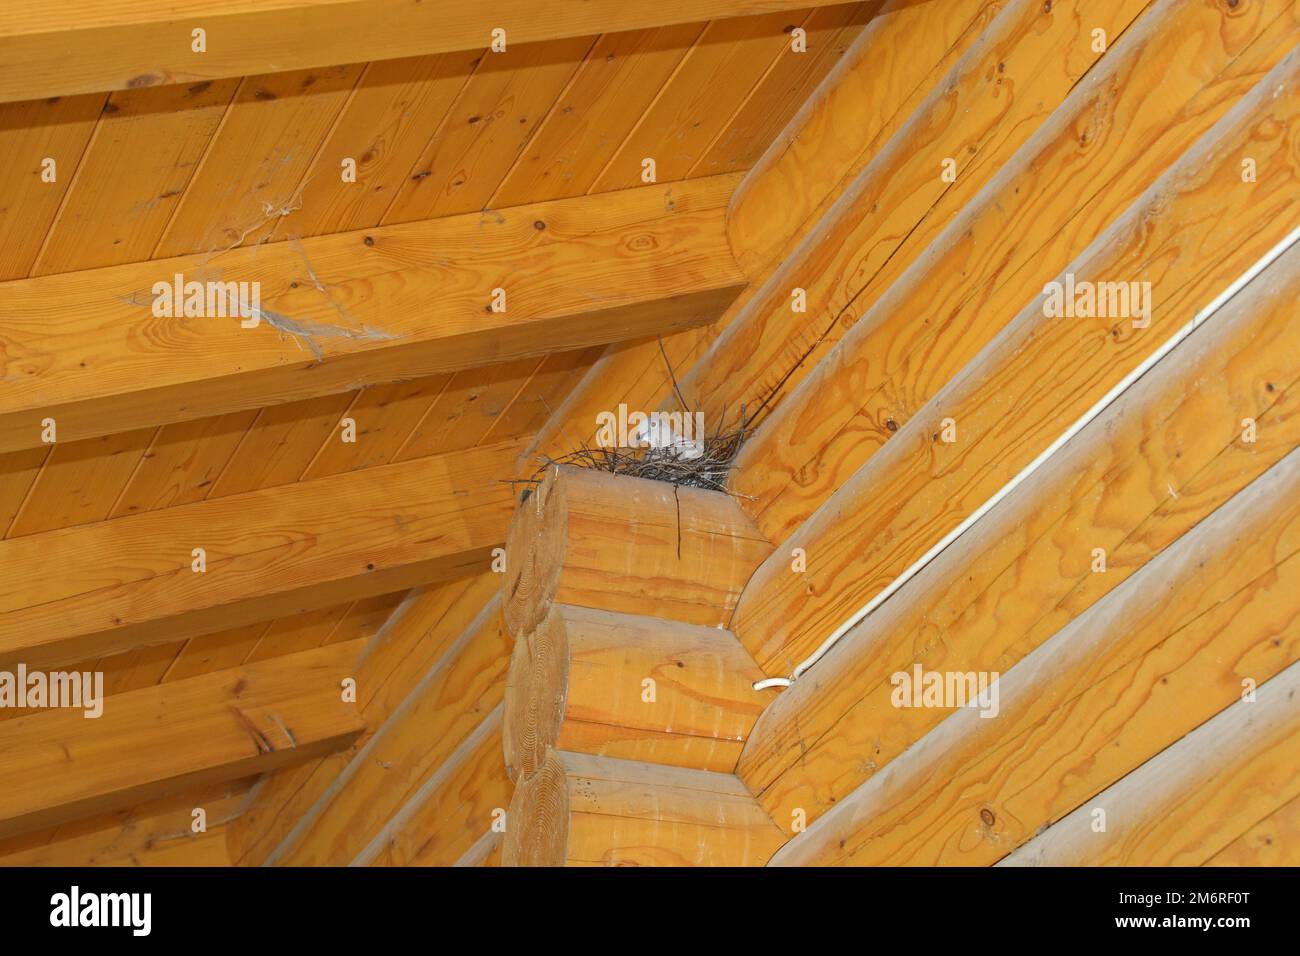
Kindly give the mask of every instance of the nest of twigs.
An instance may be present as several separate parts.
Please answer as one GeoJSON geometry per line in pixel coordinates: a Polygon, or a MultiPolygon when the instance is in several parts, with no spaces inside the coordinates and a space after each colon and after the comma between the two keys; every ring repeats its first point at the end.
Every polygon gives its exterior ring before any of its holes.
{"type": "MultiPolygon", "coordinates": [[[[540,483],[542,475],[553,465],[568,465],[669,483],[678,486],[698,488],[728,493],[726,486],[727,476],[742,446],[754,429],[754,418],[741,406],[737,423],[724,430],[720,427],[701,439],[692,435],[692,450],[700,453],[687,455],[682,447],[592,447],[584,443],[577,449],[557,458],[546,456],[532,478],[521,480],[525,487],[520,500],[526,500],[533,486],[540,483]]],[[[684,413],[690,407],[683,397],[661,338],[659,345],[676,396],[684,413]]],[[[766,398],[760,406],[760,412],[767,403],[766,398]]]]}
{"type": "Polygon", "coordinates": [[[727,476],[740,449],[750,433],[750,423],[742,408],[738,426],[726,431],[718,430],[699,441],[701,453],[688,458],[678,447],[658,448],[624,448],[592,447],[584,443],[577,449],[557,458],[545,458],[539,474],[553,465],[569,465],[696,488],[726,492],[727,476]]]}

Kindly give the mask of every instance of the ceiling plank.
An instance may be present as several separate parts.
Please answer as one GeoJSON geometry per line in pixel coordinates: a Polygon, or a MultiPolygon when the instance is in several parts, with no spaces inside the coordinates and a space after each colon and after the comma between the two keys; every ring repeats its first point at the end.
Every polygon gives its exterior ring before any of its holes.
{"type": "Polygon", "coordinates": [[[357,641],[109,697],[99,719],[86,719],[80,709],[53,710],[6,722],[0,729],[0,757],[6,769],[6,785],[0,793],[0,836],[57,824],[66,820],[111,810],[302,761],[345,745],[364,727],[357,705],[343,701],[339,683],[351,675],[365,642],[357,641]]]}
{"type": "Polygon", "coordinates": [[[386,382],[695,327],[716,320],[745,285],[725,237],[725,206],[738,177],[731,175],[589,197],[234,250],[212,258],[193,256],[0,283],[0,451],[40,445],[44,418],[54,418],[59,442],[269,405],[386,382]],[[178,273],[187,281],[249,283],[244,292],[260,296],[257,324],[237,318],[154,317],[154,284],[173,283],[178,273]],[[505,290],[505,311],[492,311],[494,289],[505,290]]]}
{"type": "Polygon", "coordinates": [[[181,0],[162,6],[143,0],[54,0],[38,7],[7,5],[0,14],[0,102],[184,82],[480,48],[493,41],[493,29],[505,29],[507,45],[731,17],[800,9],[808,0],[600,0],[575,4],[569,0],[443,0],[435,4],[414,4],[401,0],[289,0],[271,5],[252,0],[181,0]],[[205,30],[205,50],[193,51],[195,29],[205,30]]]}
{"type": "Polygon", "coordinates": [[[507,479],[522,442],[509,441],[462,452],[247,493],[0,542],[0,661],[24,661],[31,667],[87,658],[141,645],[171,641],[398,590],[487,566],[490,548],[503,543],[514,499],[507,479]],[[205,548],[206,572],[193,572],[195,548],[205,548]]]}

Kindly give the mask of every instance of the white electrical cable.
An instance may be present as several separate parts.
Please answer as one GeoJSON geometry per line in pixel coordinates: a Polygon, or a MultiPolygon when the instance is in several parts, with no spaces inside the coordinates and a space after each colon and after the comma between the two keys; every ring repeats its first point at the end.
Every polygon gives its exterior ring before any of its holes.
{"type": "Polygon", "coordinates": [[[1300,239],[1300,226],[1293,230],[1115,386],[1019,473],[841,625],[806,659],[797,666],[789,678],[770,678],[754,682],[753,689],[760,690],[772,687],[788,687],[824,656],[847,633],[902,587],[936,557],[1013,491],[1138,380],[1182,342],[1210,316],[1216,312],[1244,287],[1300,239]]]}

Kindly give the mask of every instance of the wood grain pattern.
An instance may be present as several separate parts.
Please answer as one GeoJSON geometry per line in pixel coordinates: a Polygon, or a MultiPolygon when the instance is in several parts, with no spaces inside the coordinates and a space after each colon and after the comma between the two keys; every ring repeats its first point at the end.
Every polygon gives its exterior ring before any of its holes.
{"type": "Polygon", "coordinates": [[[381,729],[428,671],[461,635],[500,586],[497,574],[486,572],[468,578],[426,586],[413,591],[385,623],[358,664],[358,700],[368,727],[349,750],[338,752],[313,763],[265,776],[254,789],[244,812],[229,827],[230,856],[234,865],[261,865],[290,834],[297,822],[308,814],[374,733],[381,729]]]}
{"type": "Polygon", "coordinates": [[[915,111],[938,78],[944,77],[1002,7],[1006,0],[954,0],[941,6],[907,0],[887,0],[877,11],[838,64],[806,101],[802,101],[786,128],[775,137],[736,191],[729,213],[728,228],[737,256],[748,275],[759,277],[783,251],[793,248],[883,145],[915,111]]]}
{"type": "MultiPolygon", "coordinates": [[[[1290,455],[997,680],[998,714],[986,720],[975,707],[960,709],[783,848],[774,861],[786,866],[813,863],[992,863],[1242,697],[1245,678],[1260,686],[1296,661],[1300,648],[1300,503],[1294,491],[1300,481],[1300,453],[1290,455]]],[[[1150,851],[1137,857],[1136,862],[1159,863],[1150,851]]]]}
{"type": "MultiPolygon", "coordinates": [[[[1298,157],[1288,136],[1292,111],[1300,109],[1300,53],[1293,53],[1273,70],[1068,269],[1078,280],[1150,282],[1151,323],[1135,329],[1128,320],[1103,317],[1064,323],[1045,318],[1042,297],[1030,302],[969,367],[942,388],[754,574],[730,625],[766,671],[788,673],[838,625],[1022,469],[1078,417],[1284,236],[1296,211],[1298,157]],[[1256,183],[1242,182],[1240,153],[1248,147],[1271,172],[1256,183]],[[787,556],[792,545],[807,549],[807,573],[790,573],[787,556]],[[939,437],[946,419],[957,423],[958,440],[947,444],[939,437]]],[[[910,376],[887,390],[892,397],[909,388],[910,376]]]]}
{"type": "Polygon", "coordinates": [[[1216,858],[1245,819],[1285,807],[1300,794],[1300,668],[1294,664],[1258,688],[1255,702],[1239,701],[1156,756],[1089,802],[1107,812],[1106,832],[1093,833],[1090,809],[1082,808],[1046,830],[1006,860],[1007,865],[1132,865],[1180,866],[1197,865],[1216,858]]]}
{"type": "Polygon", "coordinates": [[[226,826],[237,814],[252,782],[251,778],[222,783],[169,798],[149,802],[124,810],[74,821],[52,831],[23,834],[0,843],[0,867],[63,866],[105,867],[196,866],[227,866],[226,826]],[[194,833],[193,809],[202,808],[206,815],[206,831],[194,833]]]}
{"type": "MultiPolygon", "coordinates": [[[[713,417],[738,406],[770,409],[785,399],[850,329],[880,324],[869,307],[891,283],[882,276],[924,259],[926,272],[936,261],[916,234],[959,217],[967,200],[992,178],[1068,95],[1100,54],[1075,55],[1088,47],[1089,30],[1095,26],[1115,36],[1146,6],[1146,0],[1099,0],[1091,3],[1046,5],[1028,0],[1012,0],[892,137],[875,152],[870,163],[837,198],[831,210],[714,343],[709,355],[683,383],[683,392],[713,417]],[[804,289],[806,313],[794,313],[793,289],[804,289]],[[943,175],[945,162],[952,162],[960,191],[943,175]]],[[[788,484],[788,476],[776,466],[763,470],[770,478],[759,491],[743,490],[758,497],[751,510],[766,511],[774,494],[770,486],[788,484]]],[[[911,328],[933,324],[913,321],[917,311],[908,311],[911,328]]],[[[926,301],[924,315],[933,315],[933,301],[926,301]]],[[[934,269],[958,278],[959,270],[934,269]]]]}
{"type": "Polygon", "coordinates": [[[494,28],[506,28],[509,45],[728,17],[738,17],[799,8],[800,0],[603,0],[575,5],[564,0],[506,0],[486,6],[479,0],[445,0],[437,5],[404,3],[399,0],[294,0],[269,6],[252,0],[182,0],[163,9],[142,0],[113,0],[88,7],[74,0],[59,0],[38,8],[7,7],[0,23],[0,102],[76,93],[185,82],[373,59],[381,59],[482,48],[494,28]],[[190,46],[196,19],[201,19],[207,31],[207,52],[195,53],[190,46]]]}
{"type": "Polygon", "coordinates": [[[234,251],[221,259],[222,281],[260,282],[263,321],[250,330],[235,319],[153,318],[149,291],[155,281],[181,273],[212,275],[210,263],[191,257],[0,284],[0,337],[5,357],[0,388],[0,448],[39,444],[39,421],[54,416],[61,441],[244,409],[352,388],[699,325],[715,320],[743,284],[727,247],[721,215],[734,177],[719,177],[674,187],[652,187],[598,197],[524,207],[485,221],[476,215],[234,251]],[[488,306],[497,287],[508,289],[507,312],[493,312],[488,306]],[[676,190],[665,208],[665,189],[676,190]]]}
{"type": "Polygon", "coordinates": [[[259,771],[303,760],[346,744],[363,726],[355,705],[341,701],[340,681],[351,674],[361,645],[352,643],[116,696],[97,720],[87,720],[80,711],[55,710],[0,724],[0,753],[12,775],[0,798],[0,836],[168,796],[192,786],[238,779],[259,771]]]}
{"type": "Polygon", "coordinates": [[[693,624],[721,627],[754,568],[769,552],[768,543],[756,534],[736,502],[725,494],[565,465],[553,466],[516,512],[509,530],[503,586],[505,620],[516,639],[538,625],[555,603],[631,613],[653,610],[656,616],[693,624]]]}
{"type": "Polygon", "coordinates": [[[504,746],[506,765],[512,779],[534,774],[550,749],[729,773],[734,769],[744,741],[773,692],[752,690],[762,674],[734,636],[724,630],[651,617],[556,604],[538,626],[515,639],[505,699],[504,746]]]}
{"type": "Polygon", "coordinates": [[[519,784],[510,805],[503,859],[504,866],[600,865],[605,866],[761,866],[785,838],[732,775],[551,750],[536,773],[519,784]]]}
{"type": "MultiPolygon", "coordinates": [[[[974,177],[964,170],[928,219],[913,228],[891,258],[868,269],[849,271],[854,309],[866,312],[843,346],[779,407],[738,465],[737,489],[752,496],[761,527],[775,540],[788,535],[891,438],[913,413],[984,347],[1011,317],[1082,253],[1300,40],[1300,19],[1293,5],[1262,3],[1236,8],[1160,3],[1125,34],[1035,136],[1012,157],[985,191],[973,196],[971,182],[989,175],[989,164],[978,165],[974,177]],[[1083,198],[1074,184],[1085,180],[1091,185],[1083,198]]],[[[868,220],[864,255],[872,256],[891,233],[875,234],[868,220]]],[[[993,159],[982,150],[971,163],[993,159]]]]}
{"type": "Polygon", "coordinates": [[[0,258],[0,281],[27,276],[75,177],[76,168],[87,147],[108,97],[100,93],[0,105],[0,154],[7,158],[0,172],[0,258]],[[42,180],[45,159],[54,159],[54,182],[42,180]]]}
{"type": "Polygon", "coordinates": [[[513,499],[501,479],[520,449],[515,441],[478,450],[244,494],[1,542],[3,578],[0,582],[0,659],[37,662],[76,659],[206,633],[456,576],[487,563],[489,549],[503,542],[513,499]],[[206,548],[207,572],[193,573],[193,548],[206,548]]]}
{"type": "Polygon", "coordinates": [[[510,788],[501,754],[501,705],[497,706],[420,787],[352,862],[353,866],[451,866],[475,843],[486,826],[509,804],[510,788]]]}
{"type": "Polygon", "coordinates": [[[736,770],[780,825],[788,827],[798,806],[811,821],[918,741],[946,716],[946,710],[894,708],[890,676],[921,664],[927,671],[1006,671],[1300,444],[1300,373],[1291,357],[1300,354],[1300,248],[1284,255],[1004,501],[860,625],[764,712],[736,770]],[[1242,420],[1257,421],[1258,442],[1242,442],[1242,420]],[[1095,547],[1105,552],[1106,573],[1094,572],[1095,547]]]}
{"type": "MultiPolygon", "coordinates": [[[[434,664],[385,723],[378,728],[318,802],[298,822],[267,862],[279,865],[345,865],[351,862],[415,793],[454,756],[455,751],[499,705],[503,697],[511,643],[500,614],[499,602],[492,602],[434,664]]],[[[480,832],[492,824],[490,817],[474,821],[480,832]]]]}
{"type": "Polygon", "coordinates": [[[239,83],[232,80],[116,92],[109,97],[90,143],[79,163],[67,200],[51,228],[30,274],[45,275],[148,259],[174,213],[228,107],[239,83]]]}

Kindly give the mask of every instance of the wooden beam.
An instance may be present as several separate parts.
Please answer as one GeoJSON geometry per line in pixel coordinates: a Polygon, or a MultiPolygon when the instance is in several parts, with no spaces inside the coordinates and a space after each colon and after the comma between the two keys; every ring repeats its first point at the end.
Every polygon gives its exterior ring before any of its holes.
{"type": "Polygon", "coordinates": [[[1257,688],[1254,700],[1240,700],[1184,737],[1038,835],[1003,861],[1002,866],[1100,866],[1104,865],[1201,866],[1229,844],[1249,821],[1281,809],[1300,796],[1300,666],[1298,662],[1257,688]],[[1105,813],[1105,829],[1099,830],[1094,824],[1099,809],[1105,813]]]}
{"type": "Polygon", "coordinates": [[[962,672],[1007,670],[1300,444],[1300,286],[1300,245],[1283,255],[1012,494],[843,639],[832,652],[766,709],[745,747],[737,772],[780,826],[790,827],[796,807],[813,820],[912,746],[946,717],[945,709],[893,707],[891,675],[924,669],[962,672]],[[1254,442],[1243,442],[1242,421],[1254,422],[1254,442]],[[1096,573],[1095,548],[1104,552],[1105,573],[1096,573]]]}
{"type": "Polygon", "coordinates": [[[763,864],[785,838],[741,784],[731,775],[551,750],[536,773],[520,783],[510,804],[503,856],[503,866],[618,865],[667,866],[757,866],[763,864]]]}
{"type": "MultiPolygon", "coordinates": [[[[1059,276],[1057,283],[1144,282],[1145,315],[1101,316],[1064,321],[1048,314],[1046,294],[1031,300],[982,352],[932,398],[757,570],[742,596],[730,626],[767,672],[787,675],[845,621],[1023,469],[1099,399],[1286,236],[1300,209],[1300,198],[1290,185],[1300,174],[1300,159],[1277,133],[1300,115],[1300,54],[1291,53],[1059,276]],[[1244,183],[1239,152],[1246,149],[1269,174],[1244,183]],[[791,573],[788,555],[797,546],[807,553],[807,572],[791,573]]],[[[896,395],[911,388],[911,375],[899,373],[887,392],[896,395]]],[[[851,350],[840,349],[826,374],[833,377],[851,350]]],[[[740,470],[763,468],[761,456],[738,463],[740,470]]]]}
{"type": "Polygon", "coordinates": [[[504,745],[506,764],[512,779],[535,772],[549,748],[727,773],[733,772],[746,736],[774,691],[753,691],[752,684],[764,676],[734,636],[723,629],[650,617],[555,604],[540,625],[515,640],[505,700],[504,745]]]}
{"type": "Polygon", "coordinates": [[[516,638],[539,625],[554,602],[631,613],[653,612],[655,616],[714,627],[724,624],[749,576],[771,549],[734,500],[725,494],[571,466],[552,466],[512,519],[507,545],[504,610],[507,626],[516,638]]]}
{"type": "MultiPolygon", "coordinates": [[[[427,781],[456,759],[457,749],[491,717],[502,701],[511,646],[501,618],[499,600],[493,600],[443,653],[382,726],[377,729],[320,798],[301,817],[267,861],[277,865],[348,865],[380,833],[427,781]]],[[[486,831],[493,821],[487,814],[466,821],[466,834],[486,831]]]]}
{"type": "Polygon", "coordinates": [[[342,681],[352,675],[364,641],[355,641],[108,697],[99,718],[87,719],[80,710],[55,710],[0,723],[0,759],[6,770],[6,784],[0,791],[0,837],[164,797],[189,789],[297,763],[346,745],[364,727],[355,704],[343,701],[342,681]]]}
{"type": "Polygon", "coordinates": [[[876,865],[990,865],[1133,770],[1256,687],[1260,687],[1300,658],[1300,555],[1295,548],[1300,525],[1300,452],[1299,448],[1000,677],[991,685],[992,699],[959,709],[797,836],[773,860],[783,865],[829,864],[876,865]]]}
{"type": "Polygon", "coordinates": [[[449,578],[489,567],[491,548],[503,543],[513,503],[508,478],[521,442],[503,443],[2,541],[0,549],[0,663],[23,660],[31,667],[102,656],[140,645],[164,642],[449,578]],[[205,549],[206,571],[194,571],[196,548],[205,549]]]}
{"type": "Polygon", "coordinates": [[[0,19],[0,102],[202,80],[488,47],[497,28],[504,29],[509,45],[804,8],[808,0],[603,0],[575,3],[558,0],[505,0],[487,6],[479,0],[442,0],[435,4],[413,4],[399,0],[295,0],[269,5],[243,0],[182,0],[162,7],[140,0],[115,0],[87,5],[76,0],[58,0],[40,7],[6,6],[0,19]],[[206,30],[205,49],[195,53],[192,30],[206,30]]]}
{"type": "Polygon", "coordinates": [[[331,392],[700,326],[718,318],[745,284],[725,237],[725,205],[738,177],[729,175],[444,219],[0,283],[0,452],[39,445],[48,438],[45,420],[54,419],[57,440],[66,441],[280,403],[331,392]],[[155,317],[155,282],[173,288],[177,274],[186,282],[243,283],[247,300],[260,299],[253,317],[155,317]]]}

